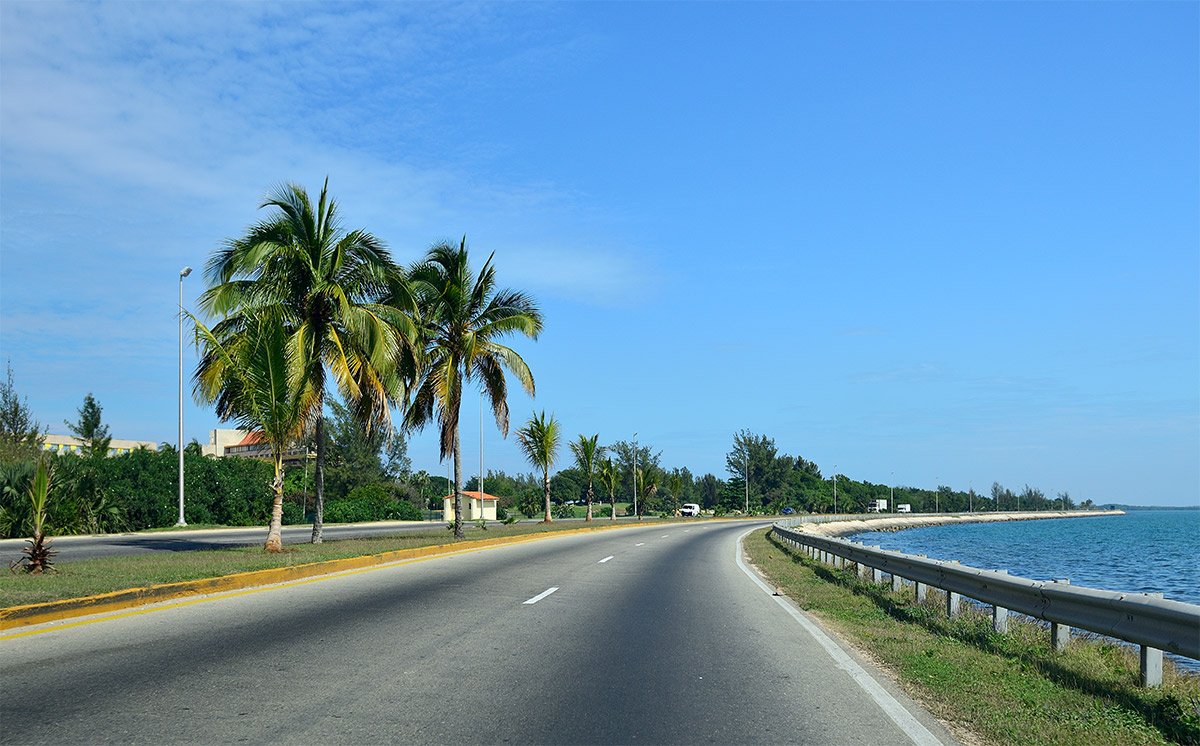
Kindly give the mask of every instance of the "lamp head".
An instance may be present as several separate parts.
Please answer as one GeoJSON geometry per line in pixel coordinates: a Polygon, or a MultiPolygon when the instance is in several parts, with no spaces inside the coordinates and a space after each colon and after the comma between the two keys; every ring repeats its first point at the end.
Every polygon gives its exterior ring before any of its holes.
{"type": "Polygon", "coordinates": [[[187,277],[192,272],[192,268],[186,265],[180,272],[180,278],[187,277]]]}

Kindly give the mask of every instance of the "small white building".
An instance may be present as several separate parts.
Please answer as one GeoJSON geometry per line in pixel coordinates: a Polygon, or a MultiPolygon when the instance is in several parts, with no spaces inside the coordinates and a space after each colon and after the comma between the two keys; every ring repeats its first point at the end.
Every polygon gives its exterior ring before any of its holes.
{"type": "MultiPolygon", "coordinates": [[[[464,511],[463,520],[472,521],[482,518],[486,520],[497,520],[497,510],[498,498],[485,492],[481,495],[479,491],[464,491],[462,493],[463,507],[464,511]]],[[[449,521],[454,520],[454,495],[450,494],[444,498],[444,520],[449,521]]]]}
{"type": "MultiPolygon", "coordinates": [[[[82,454],[84,447],[84,442],[78,437],[49,434],[45,434],[43,438],[42,448],[46,451],[63,454],[68,453],[82,454]]],[[[138,441],[112,438],[109,443],[108,456],[115,456],[141,449],[156,451],[159,447],[158,443],[150,441],[138,441]]]]}

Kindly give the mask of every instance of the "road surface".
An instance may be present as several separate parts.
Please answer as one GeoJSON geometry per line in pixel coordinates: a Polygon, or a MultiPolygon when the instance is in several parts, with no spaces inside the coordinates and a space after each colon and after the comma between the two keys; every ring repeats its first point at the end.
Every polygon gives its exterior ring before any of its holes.
{"type": "Polygon", "coordinates": [[[113,743],[651,743],[949,744],[954,742],[932,718],[833,644],[813,635],[805,618],[750,577],[738,555],[738,539],[748,524],[695,522],[559,537],[259,589],[149,607],[129,613],[0,633],[0,743],[113,743]]]}
{"type": "MultiPolygon", "coordinates": [[[[58,553],[55,561],[80,560],[108,556],[125,556],[170,551],[206,550],[261,545],[265,542],[267,530],[264,526],[153,532],[51,537],[53,547],[58,553]]],[[[386,521],[370,523],[335,525],[325,525],[322,535],[329,540],[377,537],[415,531],[443,531],[446,524],[440,521],[425,522],[386,521]]],[[[283,544],[309,543],[312,531],[311,524],[282,527],[283,544]]],[[[6,564],[19,559],[27,539],[0,539],[0,559],[6,564]]],[[[582,519],[556,519],[557,522],[582,522],[582,519]]],[[[526,519],[518,523],[537,523],[539,519],[526,519]]]]}

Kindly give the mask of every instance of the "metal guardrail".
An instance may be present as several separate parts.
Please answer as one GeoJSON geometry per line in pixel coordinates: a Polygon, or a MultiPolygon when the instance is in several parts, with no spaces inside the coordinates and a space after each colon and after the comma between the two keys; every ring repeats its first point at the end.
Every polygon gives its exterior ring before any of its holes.
{"type": "MultiPolygon", "coordinates": [[[[1200,659],[1200,606],[1161,598],[1161,594],[1133,594],[1075,586],[1063,581],[1037,581],[988,570],[863,545],[844,539],[806,533],[780,522],[775,523],[772,530],[784,540],[816,558],[841,567],[848,562],[858,565],[860,575],[869,569],[875,582],[880,582],[884,573],[892,576],[893,590],[899,590],[904,579],[913,582],[918,599],[924,598],[924,586],[945,590],[949,614],[956,613],[960,595],[994,607],[993,621],[998,631],[1005,629],[1008,609],[1049,622],[1056,649],[1064,648],[1072,626],[1141,646],[1142,681],[1147,687],[1161,684],[1162,650],[1193,659],[1200,659]]],[[[824,522],[798,519],[794,523],[824,522]]]]}

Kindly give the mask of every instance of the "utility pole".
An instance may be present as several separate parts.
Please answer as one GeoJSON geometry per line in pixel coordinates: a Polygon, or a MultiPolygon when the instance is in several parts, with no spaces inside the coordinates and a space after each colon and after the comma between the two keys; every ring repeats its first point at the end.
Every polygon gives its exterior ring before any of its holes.
{"type": "Polygon", "coordinates": [[[833,482],[833,494],[834,510],[834,514],[837,514],[837,493],[836,489],[837,485],[837,464],[834,467],[834,472],[832,476],[833,482]]]}

